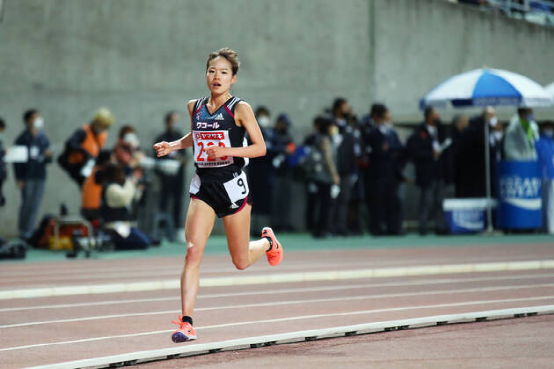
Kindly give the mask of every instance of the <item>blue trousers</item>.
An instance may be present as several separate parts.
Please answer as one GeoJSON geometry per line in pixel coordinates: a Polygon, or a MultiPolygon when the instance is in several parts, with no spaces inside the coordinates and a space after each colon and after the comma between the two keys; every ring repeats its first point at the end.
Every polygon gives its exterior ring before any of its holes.
{"type": "Polygon", "coordinates": [[[18,224],[19,234],[21,238],[26,239],[30,238],[34,232],[36,221],[45,189],[45,180],[29,179],[25,181],[25,185],[21,191],[22,195],[22,199],[19,213],[18,224]]]}

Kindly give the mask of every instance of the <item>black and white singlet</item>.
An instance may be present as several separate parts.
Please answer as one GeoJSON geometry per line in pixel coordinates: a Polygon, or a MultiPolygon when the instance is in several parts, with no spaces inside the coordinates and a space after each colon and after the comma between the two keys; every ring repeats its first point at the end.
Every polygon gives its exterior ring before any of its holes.
{"type": "Polygon", "coordinates": [[[246,175],[242,170],[248,163],[248,158],[227,156],[211,160],[203,150],[211,146],[230,147],[243,147],[247,146],[245,127],[236,126],[234,115],[235,108],[241,99],[232,97],[213,113],[209,112],[206,104],[210,98],[205,97],[197,100],[192,117],[192,131],[196,172],[191,182],[190,189],[190,194],[211,206],[219,217],[237,213],[247,202],[251,203],[246,175]]]}

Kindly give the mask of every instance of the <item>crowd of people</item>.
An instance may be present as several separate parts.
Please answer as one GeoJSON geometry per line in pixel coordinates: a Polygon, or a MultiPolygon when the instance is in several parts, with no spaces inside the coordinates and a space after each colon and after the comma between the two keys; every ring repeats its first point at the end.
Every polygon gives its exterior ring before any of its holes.
{"type": "MultiPolygon", "coordinates": [[[[358,235],[368,231],[373,235],[400,235],[404,233],[405,204],[399,193],[400,187],[406,183],[418,186],[418,231],[423,236],[432,230],[439,235],[449,233],[442,207],[448,186],[453,186],[456,198],[483,198],[487,196],[487,182],[492,196],[497,196],[494,181],[487,181],[485,158],[487,149],[490,160],[490,178],[495,178],[496,163],[502,160],[539,160],[543,163],[545,183],[554,183],[554,122],[544,122],[540,134],[531,109],[520,108],[507,125],[498,120],[493,107],[486,107],[480,115],[470,119],[465,115],[456,115],[450,124],[442,124],[438,110],[430,107],[423,112],[422,123],[414,127],[406,140],[401,140],[388,107],[380,103],[373,104],[368,114],[358,119],[345,98],[336,98],[330,107],[313,119],[313,130],[301,141],[293,139],[291,118],[282,112],[273,122],[270,110],[263,106],[257,108],[255,114],[266,143],[267,153],[264,157],[253,159],[247,168],[252,196],[255,202],[252,214],[253,229],[270,221],[279,231],[299,231],[304,227],[293,223],[293,209],[298,209],[291,194],[296,186],[303,184],[305,191],[305,227],[317,238],[358,235]],[[412,162],[415,175],[405,169],[412,162]]],[[[110,150],[104,146],[115,119],[108,109],[99,109],[90,121],[77,129],[66,139],[63,152],[55,158],[50,148],[50,142],[43,129],[45,121],[38,110],[32,108],[23,114],[24,129],[13,144],[28,147],[28,159],[13,164],[15,180],[21,192],[18,226],[20,239],[30,240],[37,228],[37,215],[44,193],[48,165],[56,161],[79,189],[82,197],[81,215],[95,226],[109,231],[113,236],[117,249],[147,248],[158,240],[136,226],[137,210],[145,188],[144,158],[155,154],[141,149],[136,129],[130,123],[119,128],[117,143],[110,150]]],[[[174,160],[179,169],[171,171],[156,169],[153,173],[159,180],[161,194],[155,211],[168,213],[176,230],[183,227],[183,206],[187,188],[185,177],[187,153],[183,150],[157,160],[174,160]]],[[[165,115],[165,130],[151,143],[178,140],[183,134],[179,113],[172,111],[165,115]]],[[[6,126],[0,118],[0,206],[6,202],[2,190],[8,171],[2,157],[4,153],[2,134],[6,126]]],[[[550,221],[547,229],[554,234],[554,221],[550,221]]]]}
{"type": "MultiPolygon", "coordinates": [[[[95,113],[91,121],[78,128],[66,139],[63,152],[55,158],[50,148],[50,142],[43,129],[45,121],[37,109],[30,109],[23,114],[24,129],[12,145],[16,147],[25,147],[26,157],[14,160],[13,168],[16,183],[21,192],[21,200],[18,217],[18,232],[21,239],[32,244],[37,241],[37,217],[44,194],[48,168],[51,163],[57,162],[81,193],[81,215],[97,229],[101,229],[111,235],[116,250],[143,249],[159,244],[158,240],[137,227],[137,208],[142,199],[146,183],[143,165],[147,152],[141,149],[136,128],[130,124],[124,125],[119,129],[117,141],[111,149],[106,148],[106,142],[110,129],[114,122],[114,117],[108,109],[102,108],[95,113]]],[[[186,158],[183,154],[176,153],[173,157],[164,158],[159,160],[173,159],[178,165],[177,170],[163,170],[164,166],[159,166],[156,174],[160,180],[162,194],[157,211],[166,211],[172,214],[171,220],[176,227],[183,227],[182,215],[183,211],[184,173],[186,158]]],[[[182,134],[178,125],[179,115],[174,110],[165,115],[165,130],[153,143],[160,140],[180,138],[182,134]]],[[[2,133],[6,126],[4,121],[0,119],[0,196],[1,206],[5,203],[2,187],[8,173],[4,157],[6,151],[3,146],[2,133]]]]}
{"type": "Polygon", "coordinates": [[[399,235],[404,233],[405,204],[399,195],[400,186],[407,183],[415,185],[419,191],[418,208],[418,230],[421,235],[429,234],[432,224],[435,234],[448,234],[449,230],[444,217],[443,203],[448,187],[453,187],[456,198],[485,198],[488,194],[496,197],[495,172],[499,160],[531,160],[542,155],[541,163],[554,173],[552,161],[552,122],[544,122],[541,136],[531,108],[520,108],[510,122],[499,122],[494,107],[485,107],[481,114],[471,119],[463,114],[455,116],[450,125],[442,123],[438,111],[430,106],[423,113],[423,122],[415,127],[404,142],[400,139],[388,106],[379,103],[373,104],[368,114],[358,119],[346,99],[337,97],[330,108],[313,119],[313,132],[301,142],[294,142],[289,132],[291,122],[285,114],[277,118],[274,128],[270,127],[270,113],[266,107],[257,108],[256,114],[267,143],[268,153],[265,157],[252,160],[249,170],[253,197],[262,201],[253,208],[254,220],[272,218],[277,228],[290,229],[290,211],[293,199],[285,194],[290,192],[290,183],[298,178],[304,183],[306,204],[305,224],[316,238],[362,234],[367,229],[372,235],[399,235]],[[487,181],[485,158],[488,149],[490,177],[487,181]],[[412,163],[416,175],[407,175],[406,165],[412,163]]]}

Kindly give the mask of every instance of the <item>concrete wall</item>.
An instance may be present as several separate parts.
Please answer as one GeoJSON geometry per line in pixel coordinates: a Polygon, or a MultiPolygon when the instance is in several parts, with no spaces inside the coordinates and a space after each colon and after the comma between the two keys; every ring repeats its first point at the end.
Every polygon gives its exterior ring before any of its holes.
{"type": "MultiPolygon", "coordinates": [[[[26,108],[38,107],[46,121],[45,131],[58,154],[68,134],[90,118],[93,111],[101,105],[111,108],[118,119],[107,143],[113,144],[119,126],[128,122],[137,125],[142,142],[147,146],[162,127],[162,117],[167,110],[176,109],[184,113],[186,100],[206,94],[204,71],[207,54],[223,46],[236,49],[243,63],[233,93],[254,105],[268,105],[275,115],[282,111],[289,113],[294,122],[299,141],[310,128],[311,119],[337,96],[346,96],[360,115],[366,112],[371,101],[376,98],[387,103],[399,121],[419,121],[418,99],[434,85],[452,74],[487,65],[523,73],[543,84],[554,81],[554,30],[484,13],[438,0],[314,0],[255,1],[179,0],[5,0],[4,18],[0,25],[0,114],[7,122],[6,142],[12,142],[21,129],[21,114],[26,108]]],[[[55,163],[49,169],[49,179],[41,213],[57,211],[60,202],[66,202],[73,213],[79,209],[79,192],[55,163]]],[[[8,205],[0,210],[0,235],[16,234],[16,217],[19,198],[12,176],[7,185],[8,205]]]]}
{"type": "MultiPolygon", "coordinates": [[[[492,68],[508,70],[525,75],[543,85],[554,80],[554,28],[541,26],[478,10],[475,6],[453,4],[445,1],[403,0],[392,0],[382,1],[376,0],[374,4],[375,68],[375,80],[376,98],[387,102],[392,108],[394,116],[401,121],[410,121],[421,116],[416,109],[420,97],[449,76],[485,66],[492,68]]],[[[538,117],[554,116],[554,109],[536,111],[538,117]]],[[[513,109],[500,109],[504,119],[512,115],[513,109]]]]}

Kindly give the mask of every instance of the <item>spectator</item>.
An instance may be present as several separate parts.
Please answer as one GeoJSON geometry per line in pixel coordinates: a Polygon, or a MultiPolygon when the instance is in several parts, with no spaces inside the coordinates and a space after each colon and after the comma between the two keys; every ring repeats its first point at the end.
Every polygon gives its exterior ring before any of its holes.
{"type": "Polygon", "coordinates": [[[303,164],[306,182],[306,208],[305,219],[306,227],[311,233],[315,233],[316,227],[316,221],[319,207],[318,188],[314,175],[317,170],[316,166],[321,170],[323,169],[322,156],[315,145],[320,131],[320,125],[323,118],[317,116],[313,121],[313,132],[306,137],[303,144],[305,148],[306,155],[303,164]]]}
{"type": "Polygon", "coordinates": [[[292,185],[292,168],[289,163],[289,159],[294,153],[296,148],[289,130],[292,123],[287,114],[280,114],[277,118],[270,143],[272,148],[276,154],[272,161],[275,168],[275,184],[273,198],[273,218],[272,222],[274,230],[289,231],[293,229],[291,222],[291,193],[293,192],[292,185]]]}
{"type": "Polygon", "coordinates": [[[318,117],[316,126],[320,129],[315,139],[314,145],[308,159],[312,166],[308,165],[309,172],[308,176],[313,182],[317,188],[317,197],[319,201],[319,209],[313,235],[317,238],[323,238],[331,236],[334,229],[332,225],[332,213],[334,199],[338,196],[338,191],[340,191],[340,179],[336,165],[337,149],[333,144],[333,136],[338,134],[338,128],[334,122],[326,118],[318,117]]]}
{"type": "Polygon", "coordinates": [[[91,174],[84,182],[82,188],[82,198],[81,215],[93,224],[96,228],[100,226],[100,214],[102,191],[102,184],[104,180],[104,169],[111,159],[111,152],[103,149],[99,154],[91,174]]]}
{"type": "Polygon", "coordinates": [[[554,234],[554,122],[548,121],[543,123],[539,140],[536,143],[536,147],[539,161],[541,166],[542,178],[543,219],[546,230],[549,234],[554,234]]]}
{"type": "Polygon", "coordinates": [[[359,199],[354,194],[354,189],[358,181],[358,159],[361,153],[360,144],[360,135],[356,120],[348,103],[344,98],[336,98],[333,104],[333,119],[335,124],[338,128],[338,133],[332,136],[333,144],[337,149],[337,167],[338,173],[341,179],[339,196],[334,203],[335,207],[332,212],[333,216],[332,220],[337,234],[345,236],[349,234],[352,228],[356,228],[356,224],[348,221],[351,218],[359,219],[358,203],[359,199]],[[355,204],[351,202],[352,198],[356,198],[355,204]]]}
{"type": "MultiPolygon", "coordinates": [[[[172,217],[175,229],[185,228],[182,217],[183,211],[183,200],[185,185],[185,169],[187,162],[187,150],[171,151],[167,156],[160,157],[158,160],[165,160],[170,159],[178,161],[180,165],[178,171],[174,174],[169,174],[159,169],[156,173],[160,181],[161,188],[160,189],[161,194],[159,206],[161,211],[166,212],[171,206],[172,217]]],[[[183,135],[179,125],[180,118],[176,111],[171,111],[166,114],[165,119],[165,132],[161,134],[155,139],[154,143],[163,141],[170,142],[179,140],[183,135]]]]}
{"type": "Polygon", "coordinates": [[[107,131],[113,123],[114,119],[110,111],[104,108],[100,108],[95,114],[92,122],[84,125],[75,131],[70,138],[66,141],[64,153],[57,159],[60,165],[81,188],[84,181],[90,174],[94,165],[95,160],[103,147],[104,147],[107,136],[107,131]]]}
{"type": "Polygon", "coordinates": [[[443,169],[444,168],[441,156],[442,152],[448,143],[438,112],[432,106],[425,109],[424,115],[425,121],[419,126],[415,130],[408,142],[408,146],[411,157],[415,164],[416,178],[416,185],[420,188],[419,210],[419,231],[420,235],[426,235],[428,231],[428,221],[430,216],[434,215],[435,221],[435,230],[437,234],[441,234],[446,233],[446,225],[442,208],[442,204],[444,197],[444,189],[445,185],[443,169]]]}
{"type": "Polygon", "coordinates": [[[537,160],[537,155],[535,145],[539,137],[539,133],[537,124],[534,120],[533,110],[529,108],[520,108],[515,116],[511,119],[505,134],[504,143],[505,160],[522,161],[532,161],[537,160]]]}
{"type": "Polygon", "coordinates": [[[494,139],[497,143],[496,158],[494,159],[496,163],[500,162],[504,157],[503,147],[504,147],[505,128],[505,124],[502,122],[500,120],[496,126],[492,128],[492,132],[491,133],[494,137],[494,139]]]}
{"type": "Polygon", "coordinates": [[[452,128],[452,132],[451,136],[452,142],[451,146],[448,148],[449,152],[449,161],[448,165],[451,169],[449,173],[454,183],[455,189],[456,197],[460,197],[459,194],[459,190],[463,184],[464,178],[460,175],[459,166],[457,162],[459,156],[458,154],[462,135],[469,125],[469,120],[467,116],[463,114],[459,114],[453,118],[451,128],[452,128]]]}
{"type": "Polygon", "coordinates": [[[134,176],[138,179],[142,178],[142,173],[140,169],[140,161],[144,154],[139,148],[140,142],[136,133],[136,129],[130,125],[125,125],[119,129],[118,139],[113,149],[113,156],[116,162],[122,165],[126,176],[134,176]]]}
{"type": "Polygon", "coordinates": [[[3,184],[7,177],[7,170],[6,165],[4,161],[5,151],[3,144],[3,136],[5,128],[5,124],[4,120],[0,117],[0,207],[5,206],[5,197],[3,191],[3,184]]]}
{"type": "Polygon", "coordinates": [[[489,105],[483,110],[482,114],[472,119],[468,128],[461,134],[455,159],[457,177],[456,196],[462,198],[482,198],[487,196],[486,182],[485,129],[489,130],[489,150],[490,166],[489,171],[490,179],[490,190],[493,197],[496,192],[493,180],[495,177],[498,154],[501,149],[501,140],[494,134],[494,130],[498,125],[495,109],[489,105]]]}
{"type": "Polygon", "coordinates": [[[258,122],[264,139],[266,143],[266,155],[261,157],[250,159],[250,165],[247,167],[249,176],[250,191],[256,205],[252,209],[252,226],[251,228],[253,236],[258,236],[258,229],[260,229],[266,224],[270,223],[270,218],[273,211],[273,193],[275,178],[275,169],[273,166],[273,160],[278,153],[272,144],[273,132],[270,126],[270,112],[265,106],[261,106],[256,109],[255,115],[258,122]]]}
{"type": "Polygon", "coordinates": [[[373,117],[374,127],[366,138],[366,150],[369,154],[368,178],[371,182],[371,193],[366,194],[370,199],[372,212],[370,219],[370,232],[374,235],[396,235],[401,233],[401,206],[398,194],[399,185],[403,178],[401,173],[402,167],[401,157],[402,153],[402,146],[396,132],[392,126],[392,120],[388,108],[381,104],[375,104],[373,108],[373,117]]]}
{"type": "Polygon", "coordinates": [[[38,110],[30,109],[24,113],[23,118],[25,129],[17,138],[14,145],[23,146],[27,146],[28,160],[24,163],[15,163],[14,168],[15,176],[18,188],[21,190],[22,200],[19,215],[18,225],[20,238],[27,241],[32,236],[35,226],[36,219],[41,203],[44,192],[46,179],[46,164],[50,163],[52,159],[52,153],[49,149],[50,143],[48,139],[42,130],[44,126],[44,120],[39,114],[38,110]]]}
{"type": "Polygon", "coordinates": [[[100,213],[105,229],[112,231],[116,250],[147,249],[152,243],[151,239],[136,227],[134,227],[134,219],[131,210],[137,195],[136,179],[126,179],[123,167],[119,164],[110,163],[105,167],[101,207],[100,213]]]}

